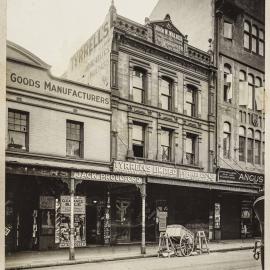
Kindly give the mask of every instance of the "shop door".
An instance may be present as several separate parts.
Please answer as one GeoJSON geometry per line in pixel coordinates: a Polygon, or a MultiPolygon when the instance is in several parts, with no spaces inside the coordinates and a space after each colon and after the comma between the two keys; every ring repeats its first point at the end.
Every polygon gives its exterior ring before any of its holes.
{"type": "Polygon", "coordinates": [[[239,239],[241,234],[240,227],[240,205],[239,200],[238,200],[234,198],[223,198],[222,204],[221,207],[221,239],[239,239]]]}

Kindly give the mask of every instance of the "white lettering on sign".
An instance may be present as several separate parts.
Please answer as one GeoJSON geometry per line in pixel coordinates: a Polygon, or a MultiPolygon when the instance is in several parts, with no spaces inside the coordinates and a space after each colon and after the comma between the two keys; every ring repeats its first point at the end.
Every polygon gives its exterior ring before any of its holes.
{"type": "Polygon", "coordinates": [[[167,167],[158,166],[146,164],[136,163],[121,161],[114,161],[113,171],[116,172],[141,175],[156,176],[163,177],[180,179],[187,180],[198,181],[215,182],[216,180],[216,174],[196,171],[179,169],[167,167]]]}
{"type": "Polygon", "coordinates": [[[100,181],[105,182],[125,183],[136,184],[142,184],[143,180],[141,177],[128,176],[124,175],[118,175],[103,173],[83,172],[72,172],[71,177],[75,179],[82,180],[100,181]]]}
{"type": "Polygon", "coordinates": [[[39,70],[31,68],[23,68],[17,65],[19,64],[8,63],[7,76],[7,86],[28,91],[39,94],[46,95],[57,98],[64,99],[69,101],[76,102],[87,105],[92,105],[98,107],[109,109],[110,107],[110,97],[109,93],[106,93],[97,89],[90,88],[79,85],[71,82],[67,82],[63,80],[56,80],[50,78],[46,72],[39,70]]]}
{"type": "MultiPolygon", "coordinates": [[[[86,201],[85,197],[81,196],[75,196],[74,199],[74,214],[85,214],[85,211],[86,201]]],[[[60,196],[60,213],[63,214],[70,214],[71,209],[70,207],[71,205],[70,196],[67,196],[63,195],[65,196],[60,196]]]]}

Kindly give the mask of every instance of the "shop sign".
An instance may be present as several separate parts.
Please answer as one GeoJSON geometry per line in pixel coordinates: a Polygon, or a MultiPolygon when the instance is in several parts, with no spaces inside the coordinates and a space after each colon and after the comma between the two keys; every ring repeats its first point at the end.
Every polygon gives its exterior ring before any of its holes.
{"type": "Polygon", "coordinates": [[[118,172],[130,174],[161,177],[181,179],[184,180],[198,181],[211,182],[216,182],[216,174],[197,171],[180,169],[168,167],[152,165],[149,164],[120,161],[114,161],[113,171],[118,172]]]}
{"type": "Polygon", "coordinates": [[[142,184],[143,180],[142,177],[127,176],[123,175],[118,175],[103,173],[83,172],[79,171],[81,172],[73,172],[71,173],[71,177],[78,180],[89,180],[93,181],[110,182],[119,183],[138,184],[142,184]]]}
{"type": "MultiPolygon", "coordinates": [[[[79,196],[75,196],[74,199],[74,214],[85,214],[85,209],[86,201],[85,197],[79,196]]],[[[71,209],[70,207],[71,205],[70,200],[70,196],[60,196],[60,213],[63,214],[70,214],[71,209]]]]}
{"type": "Polygon", "coordinates": [[[54,78],[50,76],[45,72],[38,69],[22,66],[9,62],[7,68],[7,86],[13,88],[21,89],[35,94],[39,94],[73,102],[77,102],[81,104],[87,105],[91,105],[97,107],[106,109],[110,109],[110,98],[109,93],[104,92],[97,89],[88,87],[70,82],[60,79],[54,78]]]}
{"type": "Polygon", "coordinates": [[[158,212],[157,214],[159,225],[159,231],[166,231],[167,223],[167,217],[168,213],[166,212],[158,212]]]}
{"type": "Polygon", "coordinates": [[[239,171],[228,170],[224,169],[220,169],[219,172],[219,181],[222,182],[238,182],[256,184],[264,184],[264,175],[262,174],[254,173],[239,171]]]}
{"type": "Polygon", "coordinates": [[[52,196],[40,196],[39,199],[39,208],[42,209],[54,209],[55,207],[55,198],[52,196]]]}

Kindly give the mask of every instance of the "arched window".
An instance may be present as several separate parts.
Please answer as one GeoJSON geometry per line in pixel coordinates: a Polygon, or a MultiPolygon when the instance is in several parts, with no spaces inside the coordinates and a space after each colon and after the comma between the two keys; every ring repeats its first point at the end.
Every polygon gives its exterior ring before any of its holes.
{"type": "Polygon", "coordinates": [[[246,71],[245,73],[242,69],[241,71],[240,69],[239,74],[239,106],[247,106],[248,104],[248,86],[246,78],[246,71]]]}
{"type": "Polygon", "coordinates": [[[172,104],[172,80],[166,77],[162,77],[161,80],[160,99],[161,97],[161,108],[167,110],[171,110],[172,104]]]}
{"type": "Polygon", "coordinates": [[[251,27],[249,22],[245,21],[244,24],[244,48],[248,49],[249,51],[251,47],[251,27]]]}
{"type": "Polygon", "coordinates": [[[254,148],[255,156],[255,164],[260,164],[261,162],[261,133],[260,131],[256,131],[255,134],[254,148]]]}
{"type": "Polygon", "coordinates": [[[239,73],[239,81],[246,81],[246,73],[244,71],[240,70],[239,73]]]}
{"type": "Polygon", "coordinates": [[[230,146],[231,131],[231,127],[230,123],[226,122],[224,122],[223,129],[223,157],[225,158],[229,158],[230,156],[230,152],[231,144],[230,146]]]}
{"type": "Polygon", "coordinates": [[[245,161],[246,144],[246,132],[244,127],[240,126],[239,129],[239,161],[245,161]]]}
{"type": "Polygon", "coordinates": [[[264,56],[264,31],[260,29],[259,32],[259,55],[264,56]]]}
{"type": "Polygon", "coordinates": [[[228,64],[224,64],[224,88],[223,97],[225,102],[230,102],[231,104],[232,96],[232,79],[231,66],[228,64]]]}
{"type": "Polygon", "coordinates": [[[249,74],[248,77],[248,108],[253,110],[254,108],[254,87],[255,89],[254,82],[254,76],[251,74],[249,74]]]}
{"type": "Polygon", "coordinates": [[[145,101],[145,97],[146,79],[146,71],[142,69],[138,68],[134,68],[133,73],[133,101],[137,102],[138,103],[144,103],[145,101]]]}
{"type": "Polygon", "coordinates": [[[255,110],[258,111],[262,110],[264,106],[264,91],[262,87],[262,82],[261,78],[257,77],[255,79],[255,87],[254,91],[255,101],[254,107],[255,105],[255,110]]]}
{"type": "Polygon", "coordinates": [[[247,162],[252,163],[253,163],[253,145],[254,137],[254,133],[252,129],[248,129],[247,136],[247,162]]]}
{"type": "Polygon", "coordinates": [[[252,52],[257,53],[258,49],[258,29],[254,24],[252,27],[252,52]]]}

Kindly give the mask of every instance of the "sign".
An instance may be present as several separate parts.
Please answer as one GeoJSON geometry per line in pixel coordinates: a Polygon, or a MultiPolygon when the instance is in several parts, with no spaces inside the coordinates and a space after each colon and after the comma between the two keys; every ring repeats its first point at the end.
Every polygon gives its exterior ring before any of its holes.
{"type": "MultiPolygon", "coordinates": [[[[74,214],[85,214],[85,209],[86,201],[85,197],[77,196],[75,196],[74,199],[74,214]]],[[[70,196],[60,196],[60,213],[63,214],[70,214],[71,209],[70,196]]]]}
{"type": "Polygon", "coordinates": [[[101,108],[110,109],[110,98],[109,94],[99,90],[85,86],[70,82],[60,79],[54,78],[45,71],[35,68],[27,67],[26,69],[24,65],[19,65],[8,61],[7,68],[7,88],[15,88],[38,94],[44,95],[85,105],[90,105],[101,108]]]}
{"type": "Polygon", "coordinates": [[[112,45],[113,35],[113,31],[112,16],[114,15],[109,12],[106,17],[104,22],[100,28],[87,40],[75,54],[70,61],[69,67],[66,73],[67,77],[77,81],[79,81],[105,89],[110,90],[110,58],[112,45]]]}
{"type": "Polygon", "coordinates": [[[264,184],[264,176],[263,174],[253,173],[241,171],[236,171],[224,169],[220,169],[219,172],[219,181],[222,182],[238,182],[242,183],[259,184],[264,184]]]}
{"type": "Polygon", "coordinates": [[[55,200],[53,196],[40,196],[39,199],[39,208],[42,209],[55,209],[55,200]]]}
{"type": "Polygon", "coordinates": [[[168,167],[152,165],[149,164],[120,161],[114,161],[113,171],[118,172],[136,175],[153,176],[171,178],[186,180],[212,182],[216,182],[216,174],[197,171],[180,169],[168,167]]]}
{"type": "Polygon", "coordinates": [[[159,231],[166,231],[167,223],[167,217],[168,213],[166,212],[162,212],[158,211],[157,214],[159,225],[159,231]]]}
{"type": "Polygon", "coordinates": [[[81,171],[79,172],[73,172],[71,173],[71,177],[78,180],[89,180],[93,181],[110,182],[119,183],[138,184],[142,184],[143,180],[142,177],[137,177],[121,175],[117,175],[104,173],[97,173],[81,171]]]}

